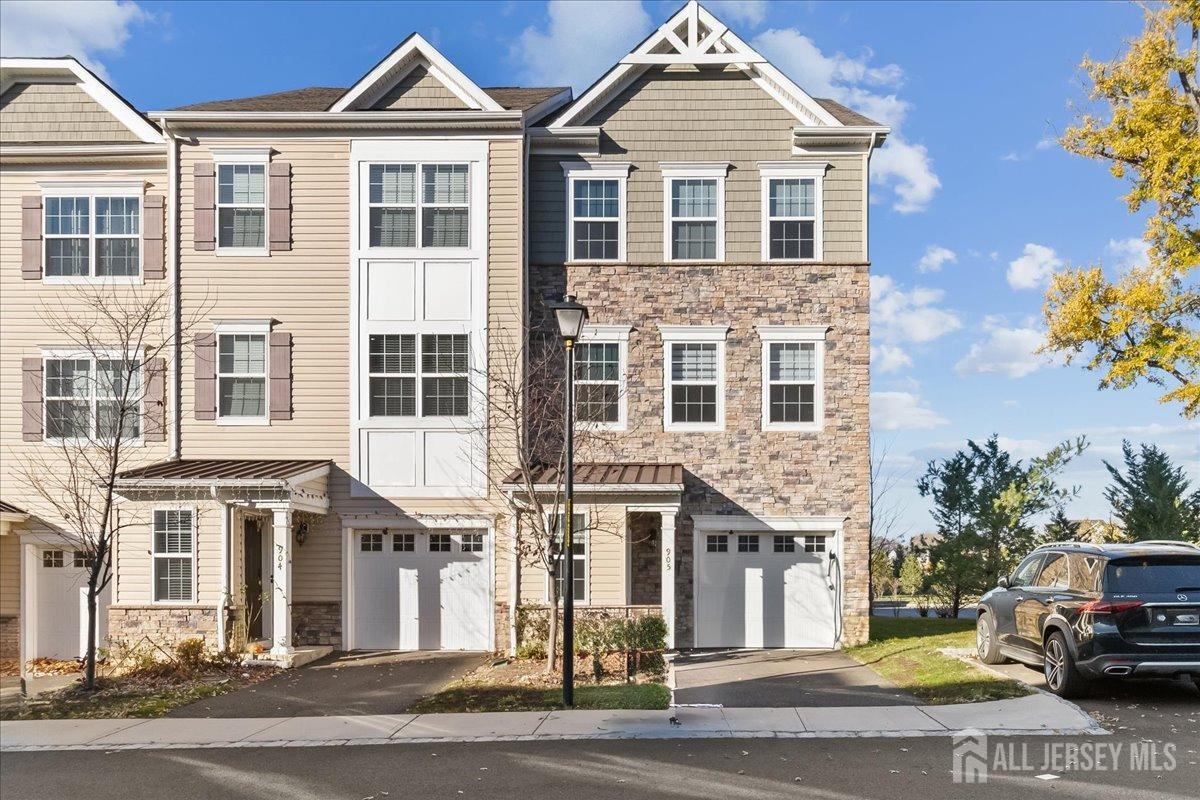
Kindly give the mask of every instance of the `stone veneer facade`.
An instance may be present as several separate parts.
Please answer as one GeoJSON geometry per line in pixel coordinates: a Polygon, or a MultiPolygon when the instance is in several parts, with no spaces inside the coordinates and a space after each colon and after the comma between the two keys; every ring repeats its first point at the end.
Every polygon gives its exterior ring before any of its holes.
{"type": "Polygon", "coordinates": [[[342,635],[341,602],[297,601],[292,604],[293,638],[295,646],[312,645],[325,645],[341,647],[342,635]]]}
{"type": "Polygon", "coordinates": [[[750,514],[758,516],[843,516],[843,647],[866,641],[868,620],[869,386],[869,266],[864,263],[820,264],[669,264],[533,265],[531,269],[532,308],[571,292],[589,308],[592,323],[631,325],[627,371],[627,430],[615,435],[617,460],[682,463],[685,470],[685,491],[677,528],[676,643],[685,648],[693,642],[693,567],[691,514],[750,514]],[[754,326],[828,324],[824,365],[825,425],[820,432],[764,431],[762,424],[762,344],[754,326]],[[715,432],[666,432],[663,421],[663,347],[658,325],[730,325],[725,352],[725,427],[715,432]]]}
{"type": "Polygon", "coordinates": [[[145,643],[169,648],[187,639],[202,638],[209,647],[217,648],[217,611],[216,607],[188,605],[184,606],[111,606],[108,611],[108,636],[111,646],[136,648],[145,643]]]}
{"type": "Polygon", "coordinates": [[[0,659],[19,659],[19,633],[20,627],[18,615],[5,615],[0,617],[0,659]]]}

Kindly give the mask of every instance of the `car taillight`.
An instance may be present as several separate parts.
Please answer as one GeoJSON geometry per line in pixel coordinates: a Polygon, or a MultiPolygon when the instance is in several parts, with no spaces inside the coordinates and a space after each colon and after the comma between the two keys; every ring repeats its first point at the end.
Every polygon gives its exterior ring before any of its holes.
{"type": "Polygon", "coordinates": [[[1084,613],[1099,614],[1112,614],[1119,613],[1143,606],[1143,601],[1120,601],[1116,602],[1112,601],[1096,600],[1087,603],[1080,607],[1080,612],[1084,613]]]}

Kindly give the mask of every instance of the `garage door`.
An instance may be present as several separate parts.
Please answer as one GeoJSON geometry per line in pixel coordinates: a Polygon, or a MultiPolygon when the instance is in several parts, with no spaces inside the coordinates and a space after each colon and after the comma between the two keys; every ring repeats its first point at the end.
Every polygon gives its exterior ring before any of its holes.
{"type": "Polygon", "coordinates": [[[429,533],[411,532],[359,532],[354,543],[354,647],[364,649],[409,650],[491,650],[490,574],[485,533],[449,531],[429,533]]]}
{"type": "MultiPolygon", "coordinates": [[[[86,650],[86,605],[87,575],[81,557],[71,550],[49,548],[38,550],[36,568],[37,620],[33,657],[68,659],[80,657],[86,650]]],[[[112,584],[99,597],[97,619],[97,641],[100,648],[105,646],[107,608],[112,584]]]]}
{"type": "Polygon", "coordinates": [[[743,647],[832,648],[836,642],[837,572],[830,570],[830,552],[834,539],[821,535],[711,533],[701,535],[697,560],[697,593],[696,626],[698,647],[743,647]]]}

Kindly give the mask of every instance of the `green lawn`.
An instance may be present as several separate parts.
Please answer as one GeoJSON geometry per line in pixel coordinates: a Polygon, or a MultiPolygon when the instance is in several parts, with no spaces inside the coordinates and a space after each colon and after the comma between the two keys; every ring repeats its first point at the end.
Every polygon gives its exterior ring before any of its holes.
{"type": "MultiPolygon", "coordinates": [[[[436,694],[423,698],[406,710],[411,713],[509,711],[530,711],[562,709],[561,689],[465,681],[459,681],[448,686],[436,694]]],[[[579,709],[607,710],[612,709],[667,709],[671,693],[662,683],[641,683],[643,684],[580,685],[575,688],[575,707],[579,709]]]]}
{"type": "Polygon", "coordinates": [[[870,617],[870,640],[867,644],[847,649],[849,655],[928,704],[977,702],[1023,696],[1030,692],[1019,684],[992,676],[958,659],[940,652],[944,648],[974,648],[974,620],[964,619],[870,617]]]}
{"type": "Polygon", "coordinates": [[[230,681],[223,683],[194,683],[154,690],[124,691],[108,689],[91,696],[62,692],[45,699],[20,700],[0,706],[0,720],[21,720],[83,718],[149,718],[161,716],[172,710],[202,699],[215,696],[246,684],[239,682],[230,681]]]}

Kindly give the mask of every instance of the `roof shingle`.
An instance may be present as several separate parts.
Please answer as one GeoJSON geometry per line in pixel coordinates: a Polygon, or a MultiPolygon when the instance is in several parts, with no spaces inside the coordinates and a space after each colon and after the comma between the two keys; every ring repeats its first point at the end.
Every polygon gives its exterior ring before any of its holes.
{"type": "MultiPolygon", "coordinates": [[[[179,111],[277,112],[314,112],[325,111],[345,93],[348,89],[335,87],[308,87],[299,89],[247,97],[196,103],[173,109],[179,111]]],[[[527,110],[563,91],[567,87],[492,87],[482,89],[506,110],[527,110]]]]}
{"type": "Polygon", "coordinates": [[[858,126],[877,126],[881,124],[831,99],[825,98],[814,98],[814,100],[840,122],[845,125],[858,126]]]}

